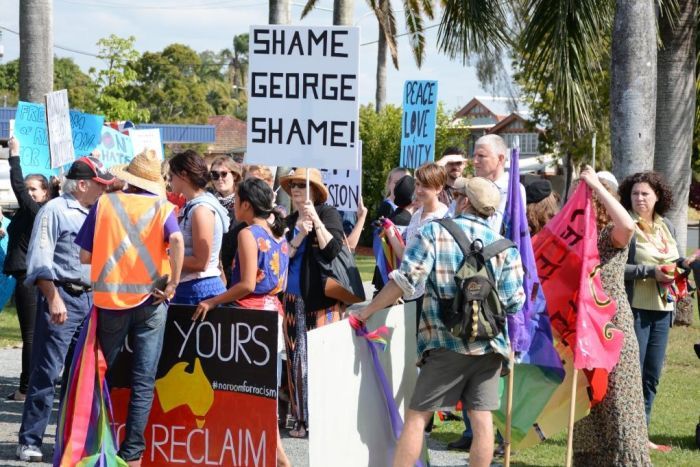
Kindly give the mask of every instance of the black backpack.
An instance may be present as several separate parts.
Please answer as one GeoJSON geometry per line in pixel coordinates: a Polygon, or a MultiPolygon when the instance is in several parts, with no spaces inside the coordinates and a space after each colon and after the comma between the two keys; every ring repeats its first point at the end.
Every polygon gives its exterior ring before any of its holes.
{"type": "Polygon", "coordinates": [[[469,342],[492,339],[505,329],[506,317],[491,270],[485,265],[489,260],[507,249],[516,246],[511,240],[500,239],[486,246],[478,239],[470,242],[463,230],[450,218],[435,220],[452,235],[463,253],[464,258],[454,278],[458,291],[454,298],[440,300],[441,320],[454,336],[469,342]]]}

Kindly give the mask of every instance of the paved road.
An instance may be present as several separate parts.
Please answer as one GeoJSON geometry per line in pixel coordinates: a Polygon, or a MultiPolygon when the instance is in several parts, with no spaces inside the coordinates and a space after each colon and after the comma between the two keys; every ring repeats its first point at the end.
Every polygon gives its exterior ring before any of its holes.
{"type": "MultiPolygon", "coordinates": [[[[5,400],[5,396],[13,391],[17,386],[19,378],[21,350],[17,348],[0,349],[0,466],[17,466],[26,464],[15,460],[15,452],[17,440],[17,435],[21,420],[22,410],[22,403],[5,400]]],[[[447,451],[444,444],[431,439],[429,443],[431,463],[431,467],[453,467],[466,465],[466,455],[447,451]]],[[[294,466],[308,466],[308,439],[301,440],[290,438],[284,432],[283,437],[284,446],[294,466]]],[[[46,442],[43,447],[44,459],[50,461],[53,453],[56,415],[55,409],[45,438],[46,442]]],[[[37,463],[27,465],[46,466],[50,463],[37,463]]]]}

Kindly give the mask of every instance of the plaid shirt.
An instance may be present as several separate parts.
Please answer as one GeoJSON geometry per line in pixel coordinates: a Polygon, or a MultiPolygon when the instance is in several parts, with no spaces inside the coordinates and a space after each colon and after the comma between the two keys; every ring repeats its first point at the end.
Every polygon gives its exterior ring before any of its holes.
{"type": "MultiPolygon", "coordinates": [[[[392,272],[390,276],[407,296],[411,294],[417,285],[427,282],[418,334],[417,348],[419,356],[429,349],[444,348],[467,355],[481,355],[495,351],[508,359],[510,347],[506,331],[489,341],[484,340],[468,343],[452,335],[440,319],[439,299],[453,298],[458,291],[454,278],[463,260],[463,255],[457,243],[449,232],[435,222],[431,222],[422,227],[415,239],[407,247],[399,269],[392,272]]],[[[513,314],[520,310],[525,300],[523,288],[523,270],[519,253],[515,248],[510,248],[490,260],[488,264],[497,285],[497,290],[506,313],[513,314]]],[[[481,239],[485,246],[503,238],[488,227],[487,221],[470,214],[460,214],[453,220],[463,229],[470,240],[481,239]]]]}

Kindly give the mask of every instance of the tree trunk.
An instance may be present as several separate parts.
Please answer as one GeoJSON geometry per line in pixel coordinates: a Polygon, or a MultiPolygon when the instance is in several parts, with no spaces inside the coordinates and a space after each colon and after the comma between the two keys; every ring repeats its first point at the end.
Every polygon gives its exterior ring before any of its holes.
{"type": "Polygon", "coordinates": [[[354,4],[354,0],[334,0],[333,13],[333,25],[340,25],[351,26],[353,21],[354,4]]]}
{"type": "Polygon", "coordinates": [[[378,25],[378,41],[377,45],[378,49],[377,54],[376,80],[375,109],[378,114],[382,110],[386,103],[386,91],[387,69],[387,43],[383,27],[380,22],[378,25]]]}
{"type": "MultiPolygon", "coordinates": [[[[269,0],[269,24],[291,24],[291,5],[290,0],[269,0]]],[[[291,168],[284,166],[278,166],[275,174],[276,204],[283,206],[291,213],[291,204],[290,199],[286,192],[279,186],[280,178],[286,175],[290,172],[291,168]]]]}
{"type": "Polygon", "coordinates": [[[44,103],[44,95],[53,90],[53,35],[52,4],[51,0],[20,0],[20,54],[19,99],[24,101],[44,103]]]}
{"type": "Polygon", "coordinates": [[[612,38],[611,83],[611,142],[613,161],[613,172],[620,181],[627,176],[638,171],[652,170],[653,160],[655,130],[657,54],[656,33],[656,24],[654,0],[617,0],[612,38]]]}
{"type": "Polygon", "coordinates": [[[659,32],[663,46],[658,53],[658,64],[656,134],[654,169],[663,174],[673,192],[674,204],[667,216],[676,228],[679,252],[681,256],[685,255],[687,240],[687,228],[688,198],[692,173],[691,168],[691,159],[696,99],[695,80],[695,62],[696,58],[695,35],[695,27],[696,0],[680,0],[678,23],[674,29],[666,17],[659,18],[659,32]]]}

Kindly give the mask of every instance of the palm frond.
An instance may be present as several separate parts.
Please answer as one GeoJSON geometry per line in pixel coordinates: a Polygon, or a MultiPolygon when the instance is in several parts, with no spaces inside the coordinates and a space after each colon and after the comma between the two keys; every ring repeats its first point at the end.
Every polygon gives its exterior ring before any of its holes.
{"type": "Polygon", "coordinates": [[[506,33],[508,24],[506,10],[506,3],[501,0],[442,0],[443,13],[438,32],[438,48],[452,58],[461,58],[463,63],[467,63],[469,56],[474,53],[481,54],[487,54],[505,47],[509,41],[506,33]]]}
{"type": "Polygon", "coordinates": [[[434,1],[432,0],[420,0],[420,5],[423,12],[426,18],[431,20],[434,19],[434,1]]]}
{"type": "Polygon", "coordinates": [[[378,21],[380,30],[384,35],[394,67],[399,69],[397,39],[396,41],[397,32],[396,21],[389,0],[369,0],[369,5],[373,10],[378,21]]]}
{"type": "Polygon", "coordinates": [[[421,13],[421,4],[416,0],[404,0],[404,10],[411,48],[416,64],[419,69],[422,65],[422,62],[425,55],[425,45],[426,41],[424,31],[423,21],[421,13]]]}
{"type": "Polygon", "coordinates": [[[307,0],[307,1],[301,13],[301,17],[302,19],[306,17],[316,6],[319,1],[320,0],[307,0]]]}

